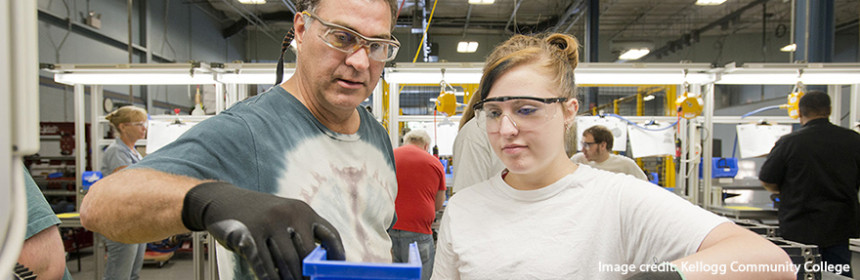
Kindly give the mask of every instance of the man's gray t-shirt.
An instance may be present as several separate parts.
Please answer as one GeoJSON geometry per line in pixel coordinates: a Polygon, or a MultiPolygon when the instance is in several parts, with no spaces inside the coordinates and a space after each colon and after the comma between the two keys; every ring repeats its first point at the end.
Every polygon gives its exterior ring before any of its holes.
{"type": "MultiPolygon", "coordinates": [[[[242,188],[305,201],[321,216],[333,224],[340,233],[348,261],[373,262],[391,262],[391,241],[386,231],[393,222],[397,187],[391,143],[384,128],[363,108],[357,108],[361,118],[361,125],[355,134],[341,134],[332,131],[320,123],[300,101],[280,87],[275,87],[266,92],[236,104],[222,113],[196,125],[176,140],[148,156],[133,168],[146,168],[203,179],[213,179],[231,183],[242,188]]],[[[226,258],[231,264],[220,263],[222,279],[239,278],[251,278],[246,264],[236,265],[238,257],[226,258]]]]}

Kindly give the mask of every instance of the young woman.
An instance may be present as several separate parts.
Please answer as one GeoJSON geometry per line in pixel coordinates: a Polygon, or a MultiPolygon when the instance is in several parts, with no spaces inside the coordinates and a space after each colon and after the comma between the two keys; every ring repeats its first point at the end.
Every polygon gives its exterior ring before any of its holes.
{"type": "Polygon", "coordinates": [[[491,147],[507,168],[486,181],[461,191],[451,198],[441,222],[433,279],[623,279],[631,276],[642,279],[713,279],[794,279],[789,258],[781,249],[757,235],[646,182],[630,177],[575,164],[568,159],[564,147],[565,128],[573,123],[579,105],[575,96],[574,69],[577,63],[579,46],[574,38],[560,34],[530,36],[516,35],[495,49],[488,59],[478,93],[482,101],[474,105],[478,122],[487,132],[491,147]],[[740,265],[773,265],[751,273],[740,265]]]}

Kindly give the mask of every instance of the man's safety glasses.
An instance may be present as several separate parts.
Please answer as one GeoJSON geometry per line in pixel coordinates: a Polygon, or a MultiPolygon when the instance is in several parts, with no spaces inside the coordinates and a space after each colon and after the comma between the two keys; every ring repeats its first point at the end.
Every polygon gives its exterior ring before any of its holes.
{"type": "Polygon", "coordinates": [[[309,11],[303,11],[301,15],[305,16],[306,21],[308,16],[318,21],[327,28],[324,33],[319,36],[325,44],[337,50],[347,53],[351,53],[363,47],[368,50],[368,57],[374,60],[384,62],[390,61],[395,58],[401,44],[392,35],[392,39],[368,38],[349,28],[323,20],[313,13],[309,11]]]}
{"type": "Polygon", "coordinates": [[[588,142],[582,141],[581,140],[580,145],[583,149],[588,149],[589,147],[596,146],[597,142],[588,142]]]}
{"type": "Polygon", "coordinates": [[[554,110],[549,106],[552,104],[565,101],[568,99],[563,97],[555,98],[541,98],[526,96],[507,96],[505,97],[487,98],[473,105],[477,120],[478,125],[490,132],[498,132],[501,126],[504,117],[507,117],[518,130],[527,130],[541,126],[546,121],[552,118],[558,110],[554,110]]]}

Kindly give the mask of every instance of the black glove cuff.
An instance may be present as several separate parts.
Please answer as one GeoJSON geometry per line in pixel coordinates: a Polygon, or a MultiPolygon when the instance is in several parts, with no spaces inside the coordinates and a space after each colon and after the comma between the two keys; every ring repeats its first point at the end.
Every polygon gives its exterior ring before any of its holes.
{"type": "Polygon", "coordinates": [[[185,227],[193,231],[201,231],[206,230],[206,225],[204,219],[206,212],[208,208],[216,198],[228,195],[229,191],[238,188],[231,184],[223,182],[206,182],[198,185],[189,190],[184,198],[181,216],[185,227]]]}

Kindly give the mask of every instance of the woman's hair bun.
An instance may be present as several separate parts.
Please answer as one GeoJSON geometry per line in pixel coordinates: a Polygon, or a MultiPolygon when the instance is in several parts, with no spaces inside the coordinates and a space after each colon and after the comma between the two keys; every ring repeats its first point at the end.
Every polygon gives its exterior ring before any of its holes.
{"type": "Polygon", "coordinates": [[[547,43],[560,49],[562,53],[568,60],[572,67],[576,67],[578,63],[579,57],[579,44],[577,40],[573,37],[569,35],[558,33],[554,33],[549,35],[544,39],[547,43]]]}

